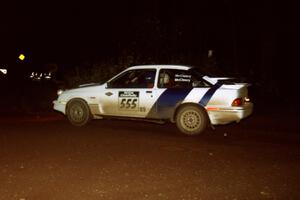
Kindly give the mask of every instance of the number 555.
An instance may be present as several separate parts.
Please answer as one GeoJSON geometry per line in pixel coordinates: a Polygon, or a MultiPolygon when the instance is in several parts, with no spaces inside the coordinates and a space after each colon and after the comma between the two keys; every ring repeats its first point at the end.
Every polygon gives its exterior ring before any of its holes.
{"type": "Polygon", "coordinates": [[[137,107],[137,103],[138,99],[134,98],[135,99],[129,98],[123,98],[122,100],[121,98],[120,107],[122,109],[135,109],[137,107]]]}

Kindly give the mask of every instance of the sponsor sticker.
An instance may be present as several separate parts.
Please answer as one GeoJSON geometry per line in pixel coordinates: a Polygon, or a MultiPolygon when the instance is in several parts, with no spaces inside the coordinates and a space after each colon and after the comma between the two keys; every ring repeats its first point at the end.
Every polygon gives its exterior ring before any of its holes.
{"type": "Polygon", "coordinates": [[[183,74],[175,74],[175,82],[190,82],[191,80],[192,75],[191,77],[191,75],[183,74]]]}

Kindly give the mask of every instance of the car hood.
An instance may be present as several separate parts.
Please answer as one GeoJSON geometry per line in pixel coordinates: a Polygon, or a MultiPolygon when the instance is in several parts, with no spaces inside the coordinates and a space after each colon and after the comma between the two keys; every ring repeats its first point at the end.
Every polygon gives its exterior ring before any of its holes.
{"type": "Polygon", "coordinates": [[[86,84],[80,85],[76,88],[71,89],[67,90],[66,90],[62,93],[65,94],[81,93],[97,93],[99,92],[105,87],[103,83],[101,86],[100,84],[92,83],[90,84],[86,84]]]}
{"type": "Polygon", "coordinates": [[[98,86],[101,84],[99,83],[88,83],[86,84],[82,84],[77,87],[80,88],[93,86],[98,86]]]}

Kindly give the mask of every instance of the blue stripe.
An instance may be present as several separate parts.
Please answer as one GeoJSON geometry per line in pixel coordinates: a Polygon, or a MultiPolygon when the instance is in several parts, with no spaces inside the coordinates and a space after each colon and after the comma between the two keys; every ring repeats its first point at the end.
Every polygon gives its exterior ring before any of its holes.
{"type": "Polygon", "coordinates": [[[167,89],[159,98],[156,103],[158,104],[157,106],[157,110],[158,112],[162,110],[167,107],[175,107],[179,101],[180,101],[184,100],[187,95],[189,94],[192,89],[193,88],[190,88],[186,89],[167,89]]]}
{"type": "Polygon", "coordinates": [[[219,82],[218,82],[210,88],[204,95],[201,99],[199,103],[200,105],[205,106],[206,106],[212,97],[214,93],[215,93],[218,88],[220,88],[223,84],[219,82]]]}
{"type": "Polygon", "coordinates": [[[182,89],[170,88],[171,89],[166,89],[160,96],[152,107],[148,115],[147,114],[147,118],[153,118],[166,119],[172,117],[176,107],[179,103],[179,102],[183,101],[193,88],[182,89]]]}

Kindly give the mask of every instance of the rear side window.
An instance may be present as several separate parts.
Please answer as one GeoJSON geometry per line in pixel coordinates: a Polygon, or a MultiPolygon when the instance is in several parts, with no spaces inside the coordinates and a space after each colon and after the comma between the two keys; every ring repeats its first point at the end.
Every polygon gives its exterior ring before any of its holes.
{"type": "Polygon", "coordinates": [[[183,70],[165,69],[161,69],[159,73],[158,88],[183,88],[202,87],[208,87],[209,85],[205,82],[201,79],[203,78],[199,76],[192,71],[188,70],[183,70]]]}

